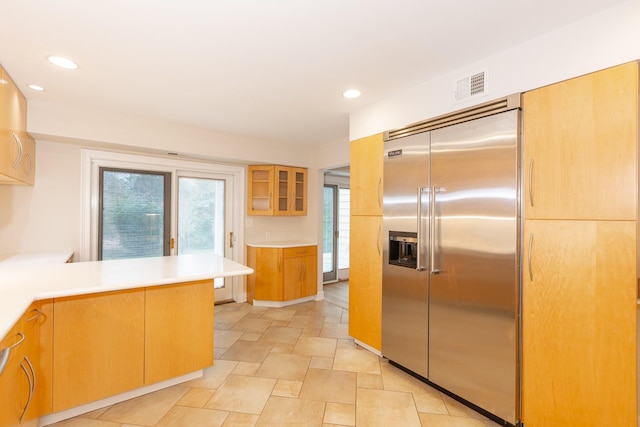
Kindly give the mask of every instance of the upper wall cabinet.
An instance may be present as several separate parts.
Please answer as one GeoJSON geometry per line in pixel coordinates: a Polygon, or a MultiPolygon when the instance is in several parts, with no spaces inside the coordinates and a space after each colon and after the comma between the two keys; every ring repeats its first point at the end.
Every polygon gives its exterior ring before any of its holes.
{"type": "Polygon", "coordinates": [[[33,185],[35,176],[35,141],[26,133],[27,111],[26,100],[4,69],[0,66],[0,183],[26,184],[33,185]]]}
{"type": "Polygon", "coordinates": [[[249,166],[248,172],[249,176],[248,183],[248,215],[279,216],[302,216],[307,214],[307,169],[303,168],[273,165],[265,166],[249,166]]]}
{"type": "Polygon", "coordinates": [[[351,215],[369,215],[382,216],[382,210],[383,162],[384,156],[384,149],[383,134],[378,134],[352,141],[350,144],[350,157],[351,173],[350,180],[351,196],[350,203],[351,215]]]}
{"type": "Polygon", "coordinates": [[[632,62],[527,92],[524,96],[524,205],[525,217],[531,219],[559,219],[636,220],[637,186],[636,170],[638,135],[638,63],[632,62]]]}

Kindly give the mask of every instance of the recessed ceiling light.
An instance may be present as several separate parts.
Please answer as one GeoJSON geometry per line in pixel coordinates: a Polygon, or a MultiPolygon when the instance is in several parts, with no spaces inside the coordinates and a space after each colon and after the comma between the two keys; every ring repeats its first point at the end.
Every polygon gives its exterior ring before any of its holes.
{"type": "Polygon", "coordinates": [[[49,56],[48,58],[49,62],[60,67],[67,69],[77,69],[78,65],[70,59],[58,56],[49,56]]]}
{"type": "Polygon", "coordinates": [[[33,90],[38,91],[44,91],[44,88],[41,86],[33,84],[31,84],[27,86],[33,90]]]}
{"type": "Polygon", "coordinates": [[[356,98],[360,96],[361,94],[362,93],[358,90],[356,89],[350,89],[343,92],[343,97],[348,98],[356,98]]]}

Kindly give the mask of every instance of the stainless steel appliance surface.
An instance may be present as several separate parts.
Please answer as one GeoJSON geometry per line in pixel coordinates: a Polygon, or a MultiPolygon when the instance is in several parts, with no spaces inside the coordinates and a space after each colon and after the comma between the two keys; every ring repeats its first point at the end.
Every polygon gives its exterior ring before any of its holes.
{"type": "Polygon", "coordinates": [[[384,167],[382,351],[383,356],[489,413],[513,425],[519,423],[519,288],[519,110],[518,108],[386,141],[384,167]],[[402,237],[412,242],[414,262],[399,262],[402,237]]]}

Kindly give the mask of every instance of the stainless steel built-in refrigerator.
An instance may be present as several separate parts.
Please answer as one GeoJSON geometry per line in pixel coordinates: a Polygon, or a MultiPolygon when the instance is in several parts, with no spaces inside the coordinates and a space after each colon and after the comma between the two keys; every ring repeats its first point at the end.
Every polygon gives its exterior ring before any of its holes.
{"type": "Polygon", "coordinates": [[[513,96],[465,111],[385,133],[384,183],[382,329],[382,354],[391,361],[494,416],[514,425],[519,423],[519,315],[520,311],[519,244],[519,96],[513,96]]]}

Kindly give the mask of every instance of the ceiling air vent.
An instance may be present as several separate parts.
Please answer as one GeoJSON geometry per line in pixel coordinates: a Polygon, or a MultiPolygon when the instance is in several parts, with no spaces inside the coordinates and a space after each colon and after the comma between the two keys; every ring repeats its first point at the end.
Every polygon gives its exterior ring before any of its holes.
{"type": "Polygon", "coordinates": [[[483,71],[463,78],[457,81],[455,85],[455,101],[461,101],[469,98],[486,94],[486,87],[485,72],[483,71]]]}

